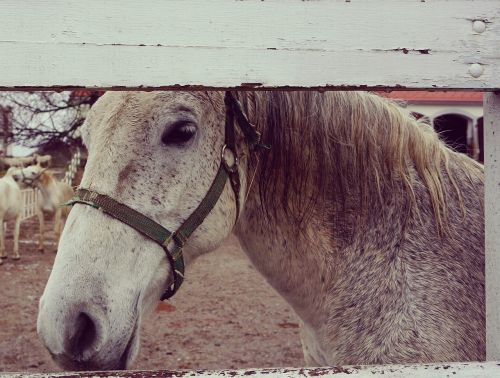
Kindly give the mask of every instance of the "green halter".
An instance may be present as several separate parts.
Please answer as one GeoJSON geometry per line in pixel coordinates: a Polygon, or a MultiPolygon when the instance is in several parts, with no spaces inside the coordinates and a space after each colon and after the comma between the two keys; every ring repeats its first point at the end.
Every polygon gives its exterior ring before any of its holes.
{"type": "Polygon", "coordinates": [[[240,185],[234,123],[235,118],[251,151],[257,147],[270,148],[260,143],[260,134],[248,120],[242,109],[241,105],[231,92],[227,91],[225,95],[226,118],[225,123],[225,143],[222,149],[220,166],[213,182],[204,198],[193,212],[175,232],[171,232],[148,217],[126,205],[121,203],[106,195],[84,188],[78,188],[73,198],[66,204],[71,206],[78,203],[91,206],[126,224],[162,246],[172,269],[174,279],[162,296],[161,301],[173,296],[182,284],[184,276],[184,264],[182,249],[188,239],[208,215],[218,201],[229,179],[236,198],[237,218],[240,211],[240,185]],[[228,151],[233,157],[233,161],[229,162],[225,155],[228,151]],[[171,251],[168,246],[172,246],[171,251]]]}

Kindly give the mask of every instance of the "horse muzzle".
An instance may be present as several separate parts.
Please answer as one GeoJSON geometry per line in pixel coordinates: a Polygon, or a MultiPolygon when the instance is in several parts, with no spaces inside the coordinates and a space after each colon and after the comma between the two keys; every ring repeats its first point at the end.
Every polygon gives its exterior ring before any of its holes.
{"type": "Polygon", "coordinates": [[[46,306],[42,297],[40,305],[37,329],[39,336],[51,355],[54,361],[65,370],[73,371],[92,370],[104,370],[125,369],[131,362],[138,348],[138,324],[137,317],[122,323],[121,327],[113,323],[108,316],[106,306],[100,306],[82,302],[55,306],[46,306]]]}

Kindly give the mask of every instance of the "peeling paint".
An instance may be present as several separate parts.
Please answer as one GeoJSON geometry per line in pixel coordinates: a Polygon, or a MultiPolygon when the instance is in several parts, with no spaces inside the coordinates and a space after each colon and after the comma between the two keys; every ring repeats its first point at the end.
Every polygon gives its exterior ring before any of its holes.
{"type": "Polygon", "coordinates": [[[431,378],[455,376],[461,378],[500,376],[500,362],[486,362],[482,363],[456,363],[434,364],[364,366],[332,367],[300,368],[277,368],[215,371],[207,370],[196,370],[190,371],[186,370],[174,371],[167,370],[151,371],[131,371],[60,373],[25,374],[15,373],[0,374],[0,378],[17,378],[21,376],[31,378],[52,378],[69,377],[73,378],[92,377],[134,378],[151,377],[165,378],[178,377],[258,377],[277,376],[290,378],[311,377],[329,377],[334,378],[352,376],[359,378],[365,378],[379,376],[390,378],[413,377],[424,378],[431,378]]]}
{"type": "MultiPolygon", "coordinates": [[[[417,90],[429,90],[429,91],[445,89],[450,92],[457,91],[491,92],[492,90],[488,87],[475,88],[465,87],[442,88],[441,86],[434,84],[422,86],[410,86],[403,84],[383,85],[385,84],[357,85],[345,85],[327,84],[311,86],[273,85],[268,85],[264,83],[241,83],[240,85],[230,86],[185,85],[181,84],[150,86],[144,85],[122,86],[95,86],[67,85],[60,85],[56,84],[52,85],[22,86],[0,86],[0,91],[38,91],[45,90],[58,92],[87,89],[91,90],[116,91],[131,91],[135,90],[144,91],[156,91],[160,90],[181,91],[214,91],[237,90],[274,91],[299,91],[308,90],[321,92],[330,91],[356,90],[371,91],[391,91],[400,89],[417,90]]],[[[496,90],[492,92],[500,93],[496,90]]]]}

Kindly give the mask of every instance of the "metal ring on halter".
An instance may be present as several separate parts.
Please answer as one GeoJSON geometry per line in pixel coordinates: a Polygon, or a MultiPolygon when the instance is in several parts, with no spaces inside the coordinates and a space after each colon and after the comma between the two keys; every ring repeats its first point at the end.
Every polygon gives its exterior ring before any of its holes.
{"type": "Polygon", "coordinates": [[[238,158],[235,152],[226,144],[222,147],[221,156],[221,160],[224,166],[227,171],[232,173],[237,172],[238,166],[238,158]],[[230,151],[234,159],[234,163],[230,166],[227,161],[226,157],[225,159],[225,154],[226,150],[230,151]]]}

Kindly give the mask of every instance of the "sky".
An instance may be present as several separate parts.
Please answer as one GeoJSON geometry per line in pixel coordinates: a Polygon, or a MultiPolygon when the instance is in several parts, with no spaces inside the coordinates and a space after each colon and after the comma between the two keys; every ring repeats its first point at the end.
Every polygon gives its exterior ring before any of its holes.
{"type": "Polygon", "coordinates": [[[19,157],[30,155],[35,151],[35,149],[17,145],[11,145],[12,149],[12,156],[19,157]]]}
{"type": "MultiPolygon", "coordinates": [[[[38,97],[37,95],[26,92],[0,92],[0,105],[12,107],[17,117],[23,118],[23,113],[19,111],[20,108],[12,101],[16,101],[36,106],[38,97]]],[[[12,143],[7,154],[17,157],[30,155],[37,150],[36,149],[12,143]]],[[[66,110],[62,110],[52,117],[53,122],[55,122],[56,128],[63,127],[66,123],[66,117],[70,116],[72,113],[66,110]]],[[[48,118],[47,113],[43,113],[38,116],[33,116],[28,111],[26,114],[30,123],[34,125],[44,123],[49,121],[44,121],[44,118],[48,118]]],[[[60,92],[54,99],[55,103],[60,103],[64,106],[61,102],[66,100],[69,95],[69,92],[60,92]]]]}

